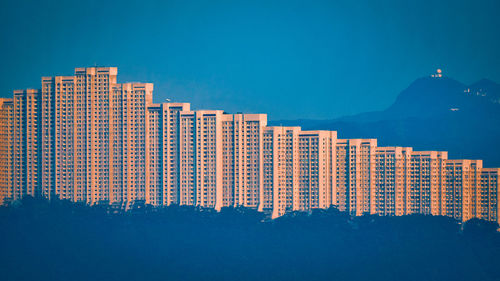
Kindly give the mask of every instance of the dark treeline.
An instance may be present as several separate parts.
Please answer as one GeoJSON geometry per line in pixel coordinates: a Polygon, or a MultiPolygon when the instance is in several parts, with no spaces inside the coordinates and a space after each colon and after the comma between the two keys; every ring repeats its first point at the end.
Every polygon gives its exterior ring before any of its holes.
{"type": "Polygon", "coordinates": [[[398,217],[363,216],[353,218],[335,209],[317,210],[310,213],[294,213],[272,221],[266,219],[264,215],[253,210],[228,208],[218,212],[178,206],[156,209],[149,207],[136,208],[126,212],[115,212],[104,206],[91,207],[63,201],[49,201],[27,198],[0,209],[0,280],[242,280],[500,280],[500,235],[497,231],[498,224],[473,219],[462,225],[450,218],[417,215],[398,217]]]}

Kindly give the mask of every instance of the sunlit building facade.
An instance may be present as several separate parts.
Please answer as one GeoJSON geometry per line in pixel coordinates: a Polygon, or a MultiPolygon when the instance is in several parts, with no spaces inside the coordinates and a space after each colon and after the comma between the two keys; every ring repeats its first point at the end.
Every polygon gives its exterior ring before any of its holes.
{"type": "Polygon", "coordinates": [[[374,185],[376,200],[376,213],[380,215],[394,215],[398,216],[406,214],[406,192],[411,180],[411,162],[412,148],[408,147],[376,147],[375,181],[374,185]]]}
{"type": "Polygon", "coordinates": [[[499,194],[500,190],[500,183],[499,178],[500,172],[500,168],[483,168],[481,171],[479,189],[476,196],[477,207],[476,217],[484,220],[491,221],[495,221],[499,222],[500,215],[500,211],[498,199],[499,194]]]}
{"type": "Polygon", "coordinates": [[[189,103],[153,103],[153,83],[118,83],[116,67],[76,68],[73,76],[42,77],[40,90],[15,90],[11,99],[0,98],[0,203],[21,199],[24,195],[39,196],[51,199],[57,198],[90,204],[110,204],[127,208],[135,204],[148,204],[154,206],[185,205],[219,210],[224,207],[244,207],[266,212],[273,219],[290,212],[335,207],[352,215],[374,214],[393,216],[412,214],[443,215],[464,221],[475,217],[498,222],[498,169],[483,168],[481,160],[449,160],[446,151],[415,151],[409,147],[378,147],[376,139],[338,139],[336,131],[304,131],[299,127],[267,126],[267,114],[230,114],[220,110],[192,110],[189,103]]]}
{"type": "Polygon", "coordinates": [[[413,214],[440,215],[443,211],[443,191],[446,183],[445,178],[445,166],[447,159],[447,152],[433,151],[414,151],[411,153],[410,166],[410,171],[406,195],[406,214],[413,214]]]}
{"type": "Polygon", "coordinates": [[[150,104],[147,109],[146,126],[146,199],[145,197],[146,204],[157,206],[166,206],[180,203],[180,169],[181,168],[180,159],[180,113],[190,111],[190,105],[187,103],[163,103],[161,104],[150,104]]]}
{"type": "Polygon", "coordinates": [[[270,213],[273,218],[281,216],[288,212],[299,210],[299,204],[300,200],[299,195],[300,190],[299,167],[300,163],[299,158],[299,139],[300,127],[265,127],[263,136],[263,210],[270,213]]]}
{"type": "Polygon", "coordinates": [[[39,90],[27,89],[29,90],[16,90],[13,94],[13,151],[12,163],[13,173],[13,186],[11,194],[13,199],[18,199],[25,195],[37,196],[39,191],[38,186],[38,163],[39,159],[38,150],[38,118],[39,90]]]}
{"type": "Polygon", "coordinates": [[[443,215],[453,217],[458,220],[466,221],[472,218],[476,217],[477,209],[477,193],[480,189],[481,180],[482,160],[446,160],[446,180],[443,193],[444,197],[443,215]]]}
{"type": "Polygon", "coordinates": [[[0,204],[4,204],[4,199],[13,199],[13,177],[14,173],[12,163],[13,165],[13,141],[14,137],[13,128],[13,117],[13,99],[9,98],[0,98],[0,204]]]}
{"type": "Polygon", "coordinates": [[[50,198],[55,198],[66,199],[76,201],[83,201],[81,189],[74,188],[75,162],[75,157],[74,142],[75,136],[74,132],[75,122],[74,116],[75,76],[57,76],[55,77],[42,77],[42,85],[40,101],[40,156],[41,160],[40,167],[40,172],[41,192],[43,196],[50,198]]]}
{"type": "Polygon", "coordinates": [[[335,131],[303,131],[299,133],[299,139],[298,143],[299,147],[298,168],[299,179],[298,190],[295,191],[296,205],[295,210],[304,211],[315,209],[325,209],[332,205],[332,193],[335,189],[333,186],[334,181],[333,177],[335,169],[335,155],[337,135],[335,131]]]}
{"type": "Polygon", "coordinates": [[[375,160],[377,143],[377,139],[338,139],[336,145],[336,204],[341,211],[346,211],[353,215],[362,215],[365,213],[376,214],[375,191],[375,160]]]}
{"type": "Polygon", "coordinates": [[[223,206],[228,207],[235,207],[242,206],[262,210],[263,206],[263,131],[267,123],[267,116],[264,114],[223,114],[222,119],[222,138],[223,144],[222,160],[223,202],[223,206]]]}

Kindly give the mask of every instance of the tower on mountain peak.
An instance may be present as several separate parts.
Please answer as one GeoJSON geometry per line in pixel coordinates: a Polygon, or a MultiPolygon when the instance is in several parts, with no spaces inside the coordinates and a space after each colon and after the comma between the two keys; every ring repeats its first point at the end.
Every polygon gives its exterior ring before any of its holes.
{"type": "Polygon", "coordinates": [[[441,69],[437,69],[435,74],[432,74],[431,77],[437,78],[441,78],[442,76],[442,71],[441,69]]]}

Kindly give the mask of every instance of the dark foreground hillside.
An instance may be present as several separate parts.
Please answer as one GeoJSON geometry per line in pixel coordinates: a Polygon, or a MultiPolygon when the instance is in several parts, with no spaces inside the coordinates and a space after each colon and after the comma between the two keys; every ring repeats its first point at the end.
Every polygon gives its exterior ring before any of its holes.
{"type": "Polygon", "coordinates": [[[296,214],[263,223],[263,216],[255,211],[238,209],[225,209],[220,212],[195,210],[187,207],[172,207],[156,210],[147,207],[124,213],[114,214],[104,207],[87,207],[60,201],[47,202],[30,198],[0,209],[0,280],[301,280],[500,280],[500,235],[495,224],[474,220],[462,226],[449,218],[424,216],[386,217],[365,216],[352,219],[334,209],[296,214]]]}

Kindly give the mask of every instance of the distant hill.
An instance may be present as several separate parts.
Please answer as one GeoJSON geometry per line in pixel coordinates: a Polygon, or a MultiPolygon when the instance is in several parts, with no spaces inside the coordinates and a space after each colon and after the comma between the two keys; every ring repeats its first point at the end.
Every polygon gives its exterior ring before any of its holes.
{"type": "Polygon", "coordinates": [[[364,113],[331,120],[283,120],[269,123],[273,125],[300,126],[308,130],[314,129],[337,130],[340,138],[377,138],[380,146],[411,146],[418,150],[444,150],[449,152],[449,158],[484,159],[484,165],[490,167],[500,167],[500,85],[488,79],[483,79],[469,86],[447,77],[425,77],[416,80],[406,89],[399,94],[395,102],[389,107],[382,111],[364,113]]]}

